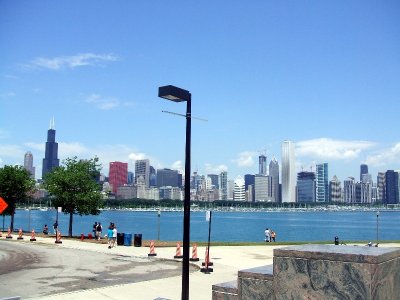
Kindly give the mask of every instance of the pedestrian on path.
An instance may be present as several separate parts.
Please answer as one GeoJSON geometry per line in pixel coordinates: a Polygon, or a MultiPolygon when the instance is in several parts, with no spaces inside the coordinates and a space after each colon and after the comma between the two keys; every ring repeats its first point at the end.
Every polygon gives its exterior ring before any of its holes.
{"type": "Polygon", "coordinates": [[[276,241],[276,232],[271,229],[271,241],[274,242],[276,241]]]}
{"type": "Polygon", "coordinates": [[[117,237],[117,228],[115,224],[114,225],[114,226],[112,230],[112,237],[113,243],[112,241],[113,245],[112,246],[114,247],[118,244],[116,243],[117,237]]]}
{"type": "Polygon", "coordinates": [[[58,226],[58,222],[56,221],[53,225],[54,234],[57,234],[58,226]]]}
{"type": "Polygon", "coordinates": [[[108,242],[108,248],[111,249],[113,245],[113,229],[111,225],[108,228],[107,234],[108,242]]]}
{"type": "Polygon", "coordinates": [[[99,240],[100,240],[102,232],[102,226],[100,222],[99,222],[96,227],[96,239],[99,240]]]}
{"type": "Polygon", "coordinates": [[[271,240],[271,236],[269,228],[266,228],[264,234],[265,232],[265,242],[270,242],[271,240]]]}

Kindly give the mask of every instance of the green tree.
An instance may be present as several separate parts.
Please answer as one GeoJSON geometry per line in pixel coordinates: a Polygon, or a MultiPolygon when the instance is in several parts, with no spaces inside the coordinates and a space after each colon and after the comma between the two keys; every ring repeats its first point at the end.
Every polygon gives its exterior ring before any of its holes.
{"type": "Polygon", "coordinates": [[[16,204],[21,201],[25,200],[31,197],[34,191],[35,183],[34,179],[31,178],[31,174],[24,168],[21,166],[14,166],[6,165],[2,168],[0,168],[0,196],[7,202],[8,206],[3,214],[11,215],[10,229],[13,230],[14,228],[14,219],[16,204]]]}
{"type": "Polygon", "coordinates": [[[103,200],[100,191],[100,185],[95,181],[98,176],[101,168],[97,157],[89,160],[78,160],[76,156],[63,161],[63,166],[58,167],[44,177],[44,186],[50,194],[54,196],[53,204],[55,208],[60,207],[65,214],[69,214],[69,226],[68,235],[72,237],[73,214],[86,215],[98,215],[103,205],[103,200]]]}

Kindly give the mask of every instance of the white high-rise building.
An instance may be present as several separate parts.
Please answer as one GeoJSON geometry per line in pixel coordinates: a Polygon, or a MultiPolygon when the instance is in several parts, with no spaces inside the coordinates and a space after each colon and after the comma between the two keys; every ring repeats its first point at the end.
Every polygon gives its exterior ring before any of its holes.
{"type": "Polygon", "coordinates": [[[295,144],[291,141],[283,141],[282,146],[282,202],[287,202],[292,203],[296,202],[296,186],[295,153],[295,144]]]}
{"type": "Polygon", "coordinates": [[[244,177],[239,176],[235,179],[234,183],[234,187],[233,196],[234,201],[244,201],[246,200],[245,193],[245,182],[243,178],[244,177]]]}

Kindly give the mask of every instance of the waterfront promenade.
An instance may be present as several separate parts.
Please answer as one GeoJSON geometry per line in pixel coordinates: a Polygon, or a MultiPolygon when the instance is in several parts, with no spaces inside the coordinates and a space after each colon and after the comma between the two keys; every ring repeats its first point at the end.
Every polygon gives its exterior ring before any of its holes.
{"type": "MultiPolygon", "coordinates": [[[[217,246],[211,247],[210,254],[213,265],[214,272],[207,274],[196,271],[190,274],[190,299],[211,299],[211,293],[212,285],[217,283],[229,281],[236,279],[238,270],[272,264],[273,256],[273,249],[285,246],[275,246],[273,243],[259,246],[217,246]]],[[[70,300],[83,299],[87,300],[92,299],[155,299],[159,298],[172,299],[180,299],[181,295],[181,275],[172,277],[160,279],[87,290],[78,291],[37,298],[36,299],[61,299],[70,300]]],[[[53,238],[49,238],[37,237],[36,244],[45,244],[49,246],[83,250],[95,253],[112,253],[116,255],[131,256],[146,258],[150,248],[144,247],[120,246],[112,249],[108,249],[106,244],[91,242],[84,242],[77,240],[64,239],[62,244],[55,245],[53,238]]],[[[159,247],[154,250],[157,254],[156,259],[172,259],[175,254],[175,247],[159,247]]],[[[193,262],[200,267],[204,257],[205,247],[198,247],[199,262],[193,262]]],[[[400,244],[395,244],[381,244],[382,247],[400,247],[400,244]]],[[[16,235],[11,243],[29,243],[28,238],[24,241],[16,241],[16,235]]]]}

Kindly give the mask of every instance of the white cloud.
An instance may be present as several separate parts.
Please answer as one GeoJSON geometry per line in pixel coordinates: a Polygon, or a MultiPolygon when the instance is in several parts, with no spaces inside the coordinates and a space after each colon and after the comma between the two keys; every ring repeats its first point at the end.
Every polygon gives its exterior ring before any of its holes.
{"type": "Polygon", "coordinates": [[[75,156],[83,158],[85,158],[81,156],[85,156],[91,153],[92,151],[85,146],[81,144],[76,142],[72,143],[60,142],[58,145],[59,152],[59,156],[64,158],[68,157],[72,157],[75,156]]]}
{"type": "Polygon", "coordinates": [[[228,167],[227,166],[223,164],[217,165],[211,165],[213,164],[206,163],[205,166],[205,170],[207,174],[220,174],[222,172],[228,171],[228,167]]]}
{"type": "Polygon", "coordinates": [[[25,153],[20,146],[16,145],[0,145],[0,156],[4,157],[8,157],[16,159],[23,160],[23,157],[25,153]]]}
{"type": "Polygon", "coordinates": [[[171,169],[176,170],[178,170],[181,174],[185,174],[184,169],[184,163],[180,160],[173,162],[172,166],[171,164],[171,169]]]}
{"type": "Polygon", "coordinates": [[[102,54],[86,53],[83,53],[70,56],[62,56],[51,58],[47,58],[39,57],[34,59],[27,65],[25,67],[33,69],[46,69],[55,70],[72,69],[83,66],[96,66],[100,65],[105,62],[118,60],[118,58],[111,54],[102,54]]]}
{"type": "Polygon", "coordinates": [[[365,150],[369,149],[375,145],[375,143],[367,141],[350,141],[336,140],[325,138],[321,138],[319,139],[308,140],[297,142],[296,145],[296,156],[304,156],[317,158],[322,159],[349,160],[359,157],[360,153],[365,150]]]}
{"type": "Polygon", "coordinates": [[[96,107],[102,110],[109,110],[114,108],[120,106],[120,101],[116,98],[108,98],[95,94],[91,94],[86,100],[87,103],[91,103],[92,104],[96,107]]]}
{"type": "Polygon", "coordinates": [[[399,142],[389,149],[385,149],[380,151],[376,154],[372,154],[367,156],[365,163],[372,166],[379,167],[391,165],[396,164],[400,164],[400,142],[399,142]]]}
{"type": "Polygon", "coordinates": [[[137,153],[133,152],[128,155],[128,157],[129,159],[134,161],[146,159],[147,158],[146,154],[142,153],[137,153]]]}
{"type": "Polygon", "coordinates": [[[238,167],[250,167],[254,166],[255,162],[253,157],[257,155],[256,152],[250,151],[246,151],[238,154],[238,158],[233,160],[232,161],[236,163],[238,167]]]}
{"type": "Polygon", "coordinates": [[[121,106],[130,107],[128,106],[133,106],[133,103],[129,102],[121,102],[118,98],[112,97],[106,97],[96,94],[92,94],[87,97],[85,101],[88,103],[92,104],[97,108],[103,110],[108,110],[121,106]]]}

